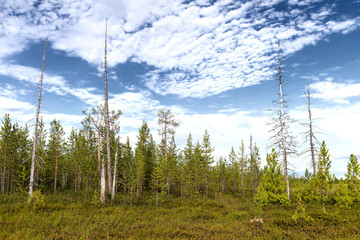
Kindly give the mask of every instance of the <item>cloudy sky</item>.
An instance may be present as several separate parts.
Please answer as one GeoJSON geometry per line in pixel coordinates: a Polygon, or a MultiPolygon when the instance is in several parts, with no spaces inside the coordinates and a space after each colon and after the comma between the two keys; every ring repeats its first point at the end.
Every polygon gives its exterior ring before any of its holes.
{"type": "MultiPolygon", "coordinates": [[[[332,172],[341,175],[345,171],[348,157],[351,153],[360,155],[360,0],[251,0],[247,1],[231,0],[212,1],[208,0],[76,0],[5,0],[0,2],[0,114],[10,113],[12,120],[24,124],[33,124],[45,37],[49,38],[45,64],[45,72],[41,113],[47,124],[54,118],[59,119],[68,133],[72,127],[81,128],[82,109],[98,105],[103,101],[103,70],[105,19],[108,18],[108,60],[110,108],[122,110],[121,127],[122,140],[129,135],[133,143],[143,119],[148,121],[155,139],[159,140],[156,130],[156,114],[159,109],[168,108],[174,113],[181,124],[176,133],[178,146],[183,147],[190,131],[195,139],[201,139],[206,128],[210,132],[215,157],[228,154],[233,145],[237,150],[243,138],[247,148],[250,134],[260,148],[263,162],[271,144],[268,140],[270,128],[265,124],[269,116],[269,109],[274,108],[272,100],[277,98],[277,43],[281,42],[280,50],[288,104],[288,111],[295,120],[307,121],[306,103],[303,94],[308,83],[313,94],[313,114],[320,132],[318,139],[326,141],[333,161],[332,172]]],[[[310,159],[305,156],[291,158],[292,170],[299,173],[310,167],[310,159]]],[[[296,123],[292,128],[299,143],[299,153],[305,146],[300,133],[307,130],[296,123]]]]}

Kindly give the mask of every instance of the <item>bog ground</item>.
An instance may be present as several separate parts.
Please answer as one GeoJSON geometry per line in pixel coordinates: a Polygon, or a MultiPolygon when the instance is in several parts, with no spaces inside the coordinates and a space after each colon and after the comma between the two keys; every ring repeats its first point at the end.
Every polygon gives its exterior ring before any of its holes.
{"type": "Polygon", "coordinates": [[[360,217],[360,209],[355,205],[352,210],[342,210],[336,206],[327,206],[328,215],[322,214],[319,204],[314,202],[307,204],[306,211],[314,219],[310,222],[296,223],[291,219],[297,204],[291,204],[287,206],[269,205],[259,213],[264,222],[258,226],[250,221],[254,218],[254,209],[249,198],[222,196],[217,199],[206,199],[202,197],[190,199],[172,198],[168,200],[166,196],[161,196],[159,207],[155,209],[155,199],[150,195],[145,196],[136,203],[123,205],[121,195],[111,204],[99,205],[83,198],[91,198],[90,193],[67,194],[54,198],[52,194],[45,195],[45,206],[34,206],[12,196],[1,196],[0,213],[0,239],[7,239],[360,239],[360,231],[358,221],[360,217]]]}

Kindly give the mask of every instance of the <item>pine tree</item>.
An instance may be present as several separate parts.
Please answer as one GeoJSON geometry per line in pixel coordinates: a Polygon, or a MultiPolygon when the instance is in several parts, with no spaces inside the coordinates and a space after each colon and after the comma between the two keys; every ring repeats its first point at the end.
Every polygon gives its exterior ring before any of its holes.
{"type": "Polygon", "coordinates": [[[37,167],[35,170],[33,188],[39,190],[39,188],[42,189],[46,188],[46,182],[43,181],[45,166],[46,150],[46,146],[47,132],[44,128],[44,122],[42,117],[41,117],[39,122],[37,136],[37,141],[38,141],[35,154],[35,163],[37,167]]]}
{"type": "Polygon", "coordinates": [[[349,161],[347,165],[347,173],[345,174],[346,180],[350,195],[355,202],[360,202],[360,165],[359,165],[357,157],[351,153],[349,161]]]}
{"type": "Polygon", "coordinates": [[[1,142],[0,141],[1,159],[0,173],[1,177],[1,193],[3,193],[7,192],[6,187],[8,180],[8,171],[10,160],[9,161],[9,156],[11,151],[12,139],[12,125],[11,120],[9,114],[5,114],[3,118],[2,123],[0,134],[0,138],[1,142]]]}
{"type": "Polygon", "coordinates": [[[123,188],[123,192],[124,206],[126,203],[126,193],[127,189],[132,195],[134,189],[136,188],[136,181],[134,169],[135,169],[133,152],[130,143],[130,139],[128,136],[125,145],[121,147],[121,151],[122,161],[120,162],[121,166],[121,170],[122,178],[121,177],[123,188]]]}
{"type": "Polygon", "coordinates": [[[158,124],[159,126],[160,124],[161,128],[158,133],[162,136],[164,144],[164,152],[165,164],[167,165],[168,173],[166,179],[167,188],[168,196],[170,196],[170,190],[171,172],[172,168],[171,167],[171,163],[168,159],[167,148],[168,134],[174,135],[175,133],[174,127],[178,127],[179,123],[174,119],[174,115],[172,114],[170,110],[162,109],[164,110],[159,110],[158,115],[158,124]]]}
{"type": "Polygon", "coordinates": [[[213,160],[213,156],[211,156],[211,154],[214,150],[213,146],[212,148],[211,145],[210,140],[210,136],[207,130],[206,129],[203,138],[201,148],[202,146],[202,155],[204,159],[204,170],[205,188],[205,197],[208,198],[209,186],[209,177],[208,179],[209,171],[209,166],[212,164],[213,160]]]}
{"type": "Polygon", "coordinates": [[[237,154],[234,149],[234,147],[232,147],[230,152],[228,156],[229,157],[230,167],[230,176],[233,194],[234,193],[236,196],[239,185],[240,179],[240,168],[237,156],[237,154]]]}
{"type": "Polygon", "coordinates": [[[184,193],[185,193],[191,197],[194,191],[193,192],[195,180],[194,174],[195,172],[194,155],[194,147],[192,141],[192,137],[191,133],[189,133],[186,145],[183,151],[184,167],[184,193]]]}
{"type": "Polygon", "coordinates": [[[349,187],[346,186],[343,180],[340,180],[339,186],[338,187],[334,196],[335,204],[341,208],[350,209],[352,205],[354,200],[350,193],[349,187]]]}
{"type": "Polygon", "coordinates": [[[286,204],[290,202],[287,197],[286,188],[286,184],[284,181],[284,176],[281,170],[281,167],[278,160],[278,155],[274,148],[272,149],[272,153],[268,154],[266,160],[267,164],[264,168],[264,173],[261,179],[257,192],[254,197],[255,202],[257,202],[261,205],[264,206],[270,203],[286,204]]]}
{"type": "Polygon", "coordinates": [[[63,150],[64,137],[65,133],[60,123],[60,122],[55,119],[50,123],[49,147],[47,148],[49,148],[48,152],[50,156],[48,157],[53,161],[49,161],[55,165],[53,165],[54,173],[54,195],[56,195],[56,191],[58,179],[58,172],[59,160],[62,158],[63,150]]]}
{"type": "Polygon", "coordinates": [[[254,194],[257,187],[258,187],[260,176],[260,164],[261,160],[259,152],[259,148],[257,146],[255,142],[254,147],[252,147],[252,135],[250,138],[250,156],[248,166],[248,172],[249,170],[251,185],[252,191],[254,194]]]}
{"type": "Polygon", "coordinates": [[[136,194],[137,200],[144,188],[149,190],[151,187],[151,176],[154,164],[153,160],[153,152],[155,149],[154,143],[148,127],[147,123],[144,121],[140,129],[139,128],[138,140],[136,144],[135,153],[135,160],[136,182],[136,194]]]}
{"type": "Polygon", "coordinates": [[[245,147],[243,141],[243,139],[239,148],[239,153],[238,153],[240,168],[241,177],[242,195],[244,198],[245,192],[244,180],[245,178],[245,170],[247,166],[247,156],[245,154],[245,147]]]}
{"type": "Polygon", "coordinates": [[[316,184],[316,188],[318,192],[322,210],[325,214],[326,212],[324,205],[324,202],[327,201],[327,197],[329,189],[329,182],[331,181],[331,177],[330,172],[331,162],[330,158],[329,151],[326,147],[325,141],[323,141],[320,148],[319,157],[317,168],[317,172],[315,178],[316,184]]]}

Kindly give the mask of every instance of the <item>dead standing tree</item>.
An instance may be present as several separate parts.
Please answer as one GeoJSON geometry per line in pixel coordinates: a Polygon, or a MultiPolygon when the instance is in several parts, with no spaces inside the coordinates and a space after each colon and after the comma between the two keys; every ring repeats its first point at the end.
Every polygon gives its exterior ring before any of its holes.
{"type": "Polygon", "coordinates": [[[288,156],[296,154],[296,146],[297,144],[295,138],[292,134],[290,130],[290,124],[294,121],[286,110],[287,108],[287,103],[284,99],[283,86],[283,81],[281,64],[280,57],[280,43],[278,43],[278,70],[279,92],[279,99],[273,100],[274,104],[279,105],[279,108],[275,109],[274,113],[270,120],[267,124],[271,126],[271,130],[269,131],[271,135],[270,140],[273,146],[277,147],[283,159],[283,170],[285,177],[286,188],[287,194],[288,199],[290,199],[290,194],[288,172],[288,156]]]}
{"type": "Polygon", "coordinates": [[[307,123],[302,123],[300,124],[308,128],[307,132],[302,133],[305,139],[304,143],[309,141],[309,147],[305,149],[304,150],[301,154],[301,155],[306,154],[304,155],[310,154],[311,158],[311,162],[313,170],[313,173],[315,176],[316,172],[316,160],[315,156],[317,156],[319,152],[320,141],[315,137],[315,133],[320,133],[318,132],[313,132],[316,127],[313,122],[314,120],[312,114],[311,108],[312,102],[311,103],[312,96],[310,92],[310,88],[308,83],[307,87],[307,91],[305,92],[305,96],[307,101],[308,115],[309,122],[307,123]]]}
{"type": "Polygon", "coordinates": [[[112,185],[111,166],[111,161],[110,142],[110,124],[109,115],[108,96],[107,77],[107,21],[106,19],[105,38],[105,47],[104,66],[104,71],[105,99],[105,118],[106,136],[107,156],[107,166],[108,184],[109,192],[113,191],[112,190],[112,185]]]}
{"type": "Polygon", "coordinates": [[[34,132],[34,139],[32,152],[31,167],[30,174],[29,193],[29,197],[31,197],[33,193],[34,183],[35,163],[35,159],[37,144],[38,131],[39,119],[40,107],[41,99],[41,95],[43,79],[44,66],[46,51],[47,44],[48,42],[48,38],[46,38],[45,43],[43,58],[42,65],[40,81],[39,91],[37,107],[36,114],[34,132]]]}

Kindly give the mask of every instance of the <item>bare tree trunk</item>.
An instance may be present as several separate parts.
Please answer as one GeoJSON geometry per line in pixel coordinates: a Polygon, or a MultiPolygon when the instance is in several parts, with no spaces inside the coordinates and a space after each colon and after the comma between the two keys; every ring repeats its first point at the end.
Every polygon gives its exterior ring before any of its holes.
{"type": "Polygon", "coordinates": [[[119,145],[119,141],[117,138],[116,145],[116,150],[115,155],[114,168],[113,179],[112,188],[111,197],[113,201],[115,194],[115,190],[117,175],[117,170],[118,154],[119,145]]]}
{"type": "Polygon", "coordinates": [[[43,58],[41,73],[39,90],[38,101],[36,113],[35,123],[34,132],[34,140],[33,144],[32,157],[30,174],[29,193],[29,197],[31,197],[33,192],[34,183],[35,163],[35,157],[37,145],[37,141],[38,133],[37,134],[38,129],[39,117],[40,108],[41,98],[41,94],[43,79],[44,63],[45,59],[46,49],[48,41],[48,40],[46,37],[45,44],[43,58]]]}
{"type": "Polygon", "coordinates": [[[309,123],[309,130],[310,148],[312,161],[313,169],[313,173],[315,176],[316,172],[316,167],[315,152],[313,140],[314,135],[313,134],[312,114],[311,111],[311,100],[309,84],[307,86],[307,93],[308,105],[309,123]]]}
{"type": "Polygon", "coordinates": [[[98,130],[98,170],[100,173],[101,157],[100,151],[101,149],[101,144],[100,146],[101,142],[100,143],[101,136],[101,130],[99,125],[98,130]]]}
{"type": "Polygon", "coordinates": [[[289,200],[290,198],[289,181],[288,176],[287,159],[287,155],[285,130],[284,111],[283,95],[282,86],[282,73],[280,59],[280,42],[278,45],[278,58],[279,78],[279,86],[280,106],[280,110],[281,138],[281,142],[283,154],[283,166],[285,178],[285,181],[287,189],[287,196],[289,200]]]}
{"type": "Polygon", "coordinates": [[[105,203],[106,186],[105,173],[105,162],[104,158],[102,158],[101,167],[101,182],[100,197],[100,201],[102,204],[105,203]]]}
{"type": "Polygon", "coordinates": [[[105,115],[106,135],[107,155],[107,166],[108,184],[109,192],[113,191],[112,190],[112,185],[111,166],[111,161],[110,142],[110,127],[109,116],[108,97],[107,78],[107,19],[106,21],[105,40],[105,50],[104,65],[105,75],[104,73],[105,93],[105,115]]]}

